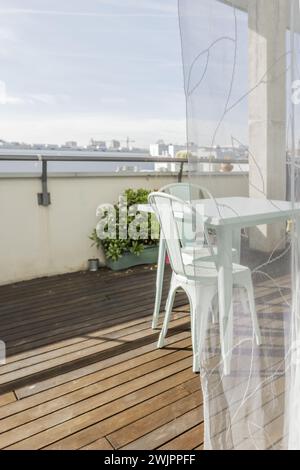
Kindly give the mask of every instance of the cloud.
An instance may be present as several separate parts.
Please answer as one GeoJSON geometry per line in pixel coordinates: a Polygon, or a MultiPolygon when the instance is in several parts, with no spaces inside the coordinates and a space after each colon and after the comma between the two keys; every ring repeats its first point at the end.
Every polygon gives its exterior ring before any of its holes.
{"type": "MultiPolygon", "coordinates": [[[[164,0],[126,0],[126,7],[133,8],[138,8],[156,12],[161,13],[177,14],[177,1],[175,0],[171,3],[164,0]]],[[[124,0],[99,0],[99,4],[100,3],[121,8],[124,7],[124,0]]]]}
{"type": "Polygon", "coordinates": [[[82,12],[51,10],[44,10],[22,9],[0,9],[0,15],[31,15],[58,16],[81,17],[88,17],[97,18],[95,17],[104,18],[111,18],[119,16],[122,17],[153,17],[162,16],[161,14],[157,13],[158,14],[140,13],[108,13],[86,12],[82,12]]]}
{"type": "Polygon", "coordinates": [[[0,9],[0,14],[3,15],[25,15],[23,14],[33,15],[66,16],[95,17],[112,16],[116,15],[110,14],[104,14],[93,12],[77,12],[73,11],[53,10],[43,10],[35,9],[13,8],[7,8],[5,9],[0,9]]]}
{"type": "Polygon", "coordinates": [[[27,93],[20,95],[13,95],[9,94],[7,90],[7,86],[5,81],[0,80],[0,105],[26,105],[35,104],[54,105],[60,102],[65,102],[69,100],[69,96],[67,95],[60,94],[34,93],[27,93]]]}
{"type": "Polygon", "coordinates": [[[68,101],[70,97],[66,94],[60,94],[38,93],[29,93],[25,95],[24,96],[24,102],[30,103],[32,104],[39,103],[47,105],[55,105],[59,103],[68,101]]]}
{"type": "Polygon", "coordinates": [[[5,27],[4,28],[1,24],[0,35],[0,55],[5,58],[10,57],[11,57],[11,52],[12,48],[16,47],[19,43],[17,36],[13,30],[5,27]]]}
{"type": "Polygon", "coordinates": [[[123,98],[113,97],[105,97],[100,99],[101,103],[106,104],[114,105],[119,104],[126,104],[128,102],[127,99],[123,98]]]}
{"type": "Polygon", "coordinates": [[[0,15],[22,15],[26,14],[31,15],[69,16],[82,17],[104,17],[127,16],[139,17],[140,16],[177,15],[177,3],[175,0],[173,4],[166,4],[161,1],[151,0],[126,0],[126,9],[132,9],[133,11],[124,13],[124,0],[99,0],[99,4],[105,5],[110,7],[114,7],[121,10],[113,13],[109,13],[96,11],[76,11],[36,9],[16,8],[4,8],[0,9],[0,15]]]}
{"type": "Polygon", "coordinates": [[[24,102],[22,98],[8,94],[6,84],[4,81],[0,81],[0,105],[17,104],[23,104],[24,102]]]}
{"type": "Polygon", "coordinates": [[[26,120],[19,117],[12,118],[8,116],[0,120],[2,137],[6,140],[23,141],[27,142],[62,143],[68,140],[76,140],[81,144],[87,144],[91,137],[107,140],[115,138],[121,140],[126,140],[128,134],[135,141],[137,146],[146,147],[152,142],[158,141],[156,140],[163,137],[167,142],[180,143],[185,142],[185,119],[134,118],[127,116],[117,117],[99,113],[92,115],[84,115],[76,116],[72,114],[62,116],[38,116],[38,117],[27,115],[26,120]]]}
{"type": "Polygon", "coordinates": [[[5,29],[2,25],[1,27],[0,32],[0,41],[7,41],[15,43],[17,38],[16,37],[15,33],[13,30],[6,28],[5,29]]]}

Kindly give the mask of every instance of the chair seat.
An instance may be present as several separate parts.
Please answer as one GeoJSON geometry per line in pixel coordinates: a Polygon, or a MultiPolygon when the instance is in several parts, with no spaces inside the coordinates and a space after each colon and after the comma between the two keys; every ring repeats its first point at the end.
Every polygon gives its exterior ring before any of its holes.
{"type": "MultiPolygon", "coordinates": [[[[211,252],[208,247],[199,246],[193,245],[195,246],[189,245],[191,246],[184,246],[182,249],[182,253],[183,261],[185,265],[192,264],[196,261],[194,260],[200,260],[207,261],[211,260],[215,261],[218,255],[218,248],[214,246],[212,247],[214,254],[214,256],[211,255],[211,252]]],[[[236,249],[232,249],[232,255],[234,260],[236,260],[237,251],[236,249]]]]}
{"type": "MultiPolygon", "coordinates": [[[[202,282],[203,279],[213,279],[217,280],[218,276],[218,272],[214,262],[207,262],[200,260],[202,261],[195,261],[194,264],[187,264],[185,268],[186,275],[189,279],[198,280],[198,279],[202,282]]],[[[243,273],[250,272],[248,267],[233,263],[232,266],[232,273],[233,277],[239,276],[243,273]]]]}

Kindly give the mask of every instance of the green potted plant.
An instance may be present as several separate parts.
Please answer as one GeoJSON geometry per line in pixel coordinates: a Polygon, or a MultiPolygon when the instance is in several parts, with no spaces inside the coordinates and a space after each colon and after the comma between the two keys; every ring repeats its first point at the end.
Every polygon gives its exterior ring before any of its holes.
{"type": "Polygon", "coordinates": [[[98,248],[102,247],[106,258],[106,265],[111,269],[116,271],[138,265],[145,264],[153,264],[157,262],[158,253],[159,233],[158,221],[150,214],[143,214],[142,222],[140,222],[135,210],[130,210],[138,204],[146,204],[151,191],[143,189],[133,190],[128,188],[121,197],[126,201],[126,207],[115,204],[110,212],[104,210],[102,214],[102,218],[105,222],[102,226],[106,235],[100,238],[98,230],[94,229],[90,237],[93,242],[98,248]],[[107,231],[109,223],[112,223],[115,228],[111,233],[107,231]],[[132,234],[132,227],[134,224],[134,237],[132,234]],[[124,217],[124,208],[126,212],[124,217]],[[156,233],[156,237],[152,236],[156,233]]]}

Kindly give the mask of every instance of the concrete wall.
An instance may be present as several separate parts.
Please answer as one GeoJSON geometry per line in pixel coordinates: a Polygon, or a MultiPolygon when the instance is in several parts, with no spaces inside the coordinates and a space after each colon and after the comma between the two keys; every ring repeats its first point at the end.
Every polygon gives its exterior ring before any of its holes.
{"type": "MultiPolygon", "coordinates": [[[[36,176],[24,175],[2,175],[0,177],[0,284],[86,269],[88,258],[99,255],[96,249],[91,247],[89,235],[96,224],[95,212],[98,205],[107,202],[117,202],[119,194],[128,188],[140,188],[157,189],[176,180],[176,175],[143,175],[139,174],[127,175],[83,175],[50,175],[48,185],[52,203],[49,207],[42,207],[37,205],[37,193],[41,191],[41,182],[36,176]]],[[[248,196],[248,174],[214,174],[199,176],[199,184],[207,188],[216,196],[248,196]]]]}

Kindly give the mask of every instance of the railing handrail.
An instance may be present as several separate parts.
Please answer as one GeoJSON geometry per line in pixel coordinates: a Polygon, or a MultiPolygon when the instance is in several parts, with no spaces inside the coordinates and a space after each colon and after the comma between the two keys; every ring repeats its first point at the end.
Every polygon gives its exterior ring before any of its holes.
{"type": "MultiPolygon", "coordinates": [[[[71,152],[67,151],[27,151],[24,153],[21,151],[14,151],[0,150],[0,161],[33,161],[62,162],[118,162],[151,163],[182,163],[184,164],[189,162],[188,158],[155,157],[145,154],[140,154],[116,152],[78,151],[71,152]]],[[[225,163],[234,164],[247,164],[249,163],[248,159],[216,159],[202,158],[198,159],[199,163],[220,164],[225,163]]]]}

